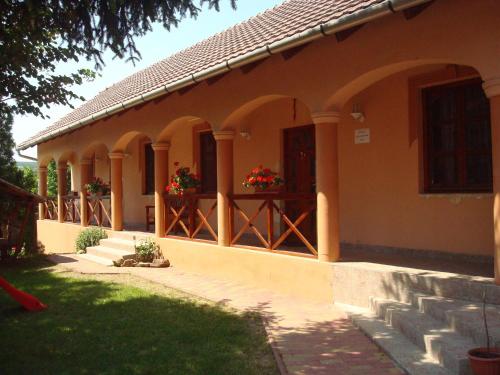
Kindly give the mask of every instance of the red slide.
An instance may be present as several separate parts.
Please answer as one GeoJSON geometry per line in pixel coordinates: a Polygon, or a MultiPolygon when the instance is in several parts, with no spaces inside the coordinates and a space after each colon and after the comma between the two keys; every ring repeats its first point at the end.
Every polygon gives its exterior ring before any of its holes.
{"type": "Polygon", "coordinates": [[[0,276],[0,287],[4,289],[11,297],[23,306],[26,310],[31,311],[39,311],[43,310],[48,307],[42,303],[36,298],[26,293],[15,288],[4,279],[0,276]]]}

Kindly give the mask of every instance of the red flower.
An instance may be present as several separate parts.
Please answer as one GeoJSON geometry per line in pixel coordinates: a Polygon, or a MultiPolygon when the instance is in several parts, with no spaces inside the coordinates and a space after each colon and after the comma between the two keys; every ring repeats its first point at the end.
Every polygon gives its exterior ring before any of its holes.
{"type": "Polygon", "coordinates": [[[175,163],[174,161],[174,166],[177,166],[175,167],[179,166],[179,162],[177,160],[175,163]]]}

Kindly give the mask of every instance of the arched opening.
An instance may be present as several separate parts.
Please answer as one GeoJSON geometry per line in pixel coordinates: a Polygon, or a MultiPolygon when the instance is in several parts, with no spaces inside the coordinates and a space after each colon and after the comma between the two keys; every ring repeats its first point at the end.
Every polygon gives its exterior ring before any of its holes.
{"type": "Polygon", "coordinates": [[[59,215],[63,215],[58,221],[71,222],[76,223],[80,221],[79,208],[79,198],[78,194],[79,186],[79,165],[75,151],[68,150],[61,153],[58,158],[56,163],[54,160],[48,167],[48,189],[49,195],[56,195],[59,215]],[[52,169],[55,168],[55,173],[52,169]]]}
{"type": "MultiPolygon", "coordinates": [[[[123,217],[123,227],[127,230],[131,230],[146,231],[147,220],[145,220],[145,212],[154,206],[154,152],[152,148],[152,139],[147,135],[138,131],[131,131],[121,136],[112,148],[112,153],[123,153],[122,166],[122,173],[123,195],[122,201],[123,217]]],[[[111,179],[111,189],[113,182],[111,179]]],[[[152,214],[155,211],[150,210],[152,214]]]]}
{"type": "Polygon", "coordinates": [[[344,245],[343,257],[350,260],[375,261],[444,271],[447,264],[461,272],[492,277],[491,268],[474,266],[474,261],[492,255],[493,243],[491,206],[491,145],[488,102],[483,92],[479,73],[473,67],[445,64],[398,64],[381,68],[363,75],[348,83],[330,98],[327,105],[340,111],[339,133],[340,237],[344,245]],[[470,257],[469,267],[455,256],[457,252],[470,257]],[[428,263],[422,257],[430,254],[437,261],[428,263]]]}
{"type": "Polygon", "coordinates": [[[234,217],[234,232],[233,245],[261,247],[273,250],[284,250],[296,253],[315,255],[316,235],[315,187],[316,167],[315,131],[309,107],[298,98],[279,95],[266,95],[247,102],[230,113],[223,123],[223,129],[233,128],[235,132],[234,143],[234,203],[237,208],[234,217]],[[263,206],[264,199],[257,199],[252,195],[260,189],[258,180],[253,178],[253,172],[261,168],[263,174],[277,174],[284,182],[280,185],[271,185],[271,189],[279,191],[273,196],[266,195],[267,201],[263,206]]]}
{"type": "Polygon", "coordinates": [[[103,226],[110,227],[111,223],[110,181],[110,163],[108,147],[102,143],[93,143],[84,150],[81,156],[80,164],[80,186],[85,193],[85,197],[81,198],[86,207],[81,207],[82,216],[86,216],[84,219],[87,225],[103,226]]]}
{"type": "Polygon", "coordinates": [[[167,159],[163,161],[167,169],[164,184],[169,186],[163,202],[165,215],[165,235],[212,241],[217,241],[217,172],[217,148],[211,124],[204,119],[196,116],[182,116],[172,121],[162,129],[157,139],[158,144],[169,144],[168,150],[160,155],[167,159]],[[188,188],[180,192],[177,183],[188,188]]]}

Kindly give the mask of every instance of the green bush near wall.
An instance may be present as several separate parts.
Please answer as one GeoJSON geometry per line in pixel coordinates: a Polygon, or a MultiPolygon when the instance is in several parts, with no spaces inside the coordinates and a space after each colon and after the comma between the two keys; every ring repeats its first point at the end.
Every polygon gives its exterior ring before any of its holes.
{"type": "Polygon", "coordinates": [[[80,232],[75,242],[75,246],[77,253],[86,253],[87,247],[97,246],[100,240],[108,237],[104,229],[98,228],[89,228],[80,232]]]}

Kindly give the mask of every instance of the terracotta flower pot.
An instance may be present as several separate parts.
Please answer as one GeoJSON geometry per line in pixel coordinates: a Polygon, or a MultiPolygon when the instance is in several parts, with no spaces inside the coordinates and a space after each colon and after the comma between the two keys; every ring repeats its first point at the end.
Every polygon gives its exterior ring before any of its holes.
{"type": "Polygon", "coordinates": [[[197,191],[198,190],[194,187],[190,188],[187,188],[183,190],[183,193],[186,194],[195,194],[197,191]]]}
{"type": "Polygon", "coordinates": [[[469,351],[468,355],[473,373],[476,375],[500,375],[500,348],[490,348],[489,350],[486,348],[474,348],[469,351]]]}
{"type": "Polygon", "coordinates": [[[278,185],[271,185],[270,187],[264,188],[256,186],[254,188],[255,193],[278,193],[282,190],[282,186],[278,185]]]}

